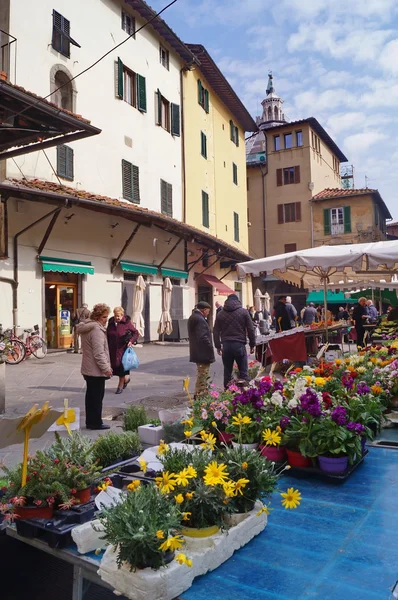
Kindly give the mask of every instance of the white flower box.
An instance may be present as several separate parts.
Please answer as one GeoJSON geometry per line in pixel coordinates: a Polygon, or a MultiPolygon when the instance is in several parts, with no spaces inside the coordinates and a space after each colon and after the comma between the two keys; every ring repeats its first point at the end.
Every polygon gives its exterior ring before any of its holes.
{"type": "Polygon", "coordinates": [[[164,438],[164,431],[163,426],[157,426],[149,424],[138,426],[138,434],[140,441],[144,444],[152,446],[159,446],[160,440],[164,438]]]}

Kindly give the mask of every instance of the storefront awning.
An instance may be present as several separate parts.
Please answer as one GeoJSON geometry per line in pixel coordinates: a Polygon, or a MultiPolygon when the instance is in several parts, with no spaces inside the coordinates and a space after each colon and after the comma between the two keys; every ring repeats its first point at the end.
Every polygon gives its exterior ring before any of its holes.
{"type": "Polygon", "coordinates": [[[180,270],[161,268],[161,274],[163,277],[167,277],[179,279],[188,279],[188,272],[180,270]]]}
{"type": "Polygon", "coordinates": [[[63,273],[86,274],[94,275],[94,268],[90,262],[79,261],[75,261],[67,259],[63,259],[50,257],[40,256],[39,259],[42,265],[43,272],[56,272],[63,273]]]}
{"type": "Polygon", "coordinates": [[[204,274],[199,277],[199,279],[205,282],[217,290],[218,295],[228,296],[229,295],[235,293],[235,292],[216,277],[208,274],[204,274]]]}
{"type": "Polygon", "coordinates": [[[121,267],[124,272],[131,273],[151,275],[157,275],[159,269],[155,266],[146,264],[136,263],[125,261],[121,261],[120,264],[121,267]]]}
{"type": "MultiPolygon", "coordinates": [[[[346,304],[351,304],[356,302],[356,300],[351,299],[351,297],[347,295],[347,298],[343,292],[339,292],[327,291],[327,304],[339,304],[343,306],[346,304]]],[[[316,304],[324,304],[324,291],[311,291],[307,297],[307,303],[312,302],[316,304]]]]}

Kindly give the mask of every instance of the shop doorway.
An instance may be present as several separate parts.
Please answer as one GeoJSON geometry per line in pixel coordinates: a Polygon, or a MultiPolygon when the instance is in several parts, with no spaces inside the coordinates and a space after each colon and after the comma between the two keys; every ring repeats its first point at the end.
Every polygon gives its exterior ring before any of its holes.
{"type": "Polygon", "coordinates": [[[49,273],[45,275],[45,310],[46,340],[49,348],[70,348],[72,345],[72,336],[73,334],[71,322],[72,315],[77,308],[78,304],[78,275],[63,273],[49,273]]]}

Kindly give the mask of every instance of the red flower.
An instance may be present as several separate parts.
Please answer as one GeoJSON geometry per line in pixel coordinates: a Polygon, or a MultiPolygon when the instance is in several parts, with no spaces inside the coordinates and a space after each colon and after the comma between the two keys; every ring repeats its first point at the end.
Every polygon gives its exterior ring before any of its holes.
{"type": "Polygon", "coordinates": [[[331,395],[327,392],[322,392],[323,403],[326,410],[332,407],[332,400],[331,395]]]}
{"type": "Polygon", "coordinates": [[[77,490],[73,488],[72,490],[71,488],[71,494],[76,494],[77,492],[77,490]]]}
{"type": "Polygon", "coordinates": [[[55,502],[55,498],[53,497],[48,497],[46,500],[47,504],[50,506],[55,502]]]}
{"type": "Polygon", "coordinates": [[[31,478],[28,474],[26,477],[26,481],[29,481],[31,478]]]}
{"type": "Polygon", "coordinates": [[[8,487],[4,486],[1,488],[1,492],[2,490],[3,492],[7,490],[7,488],[8,487]]]}
{"type": "Polygon", "coordinates": [[[60,460],[58,459],[54,459],[54,464],[59,464],[60,460]]]}
{"type": "Polygon", "coordinates": [[[37,500],[33,503],[36,504],[38,506],[39,506],[43,503],[42,502],[41,500],[37,500]]]}

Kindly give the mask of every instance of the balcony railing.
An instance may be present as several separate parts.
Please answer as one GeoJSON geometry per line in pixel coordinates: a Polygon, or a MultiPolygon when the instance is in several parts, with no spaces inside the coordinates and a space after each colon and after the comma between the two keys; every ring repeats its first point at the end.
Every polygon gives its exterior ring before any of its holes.
{"type": "Polygon", "coordinates": [[[16,68],[17,46],[17,38],[16,38],[5,31],[0,29],[0,72],[6,74],[1,77],[16,84],[16,68]]]}

